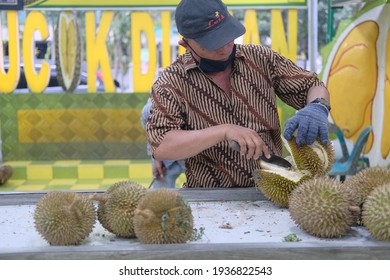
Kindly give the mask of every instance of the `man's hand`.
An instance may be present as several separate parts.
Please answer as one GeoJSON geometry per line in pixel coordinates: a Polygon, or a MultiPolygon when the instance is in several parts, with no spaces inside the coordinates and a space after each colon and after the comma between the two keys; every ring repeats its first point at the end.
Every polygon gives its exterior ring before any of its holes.
{"type": "Polygon", "coordinates": [[[227,140],[230,144],[233,140],[238,144],[241,156],[244,156],[248,159],[259,159],[263,155],[268,158],[270,157],[270,153],[267,146],[259,135],[254,130],[247,128],[235,125],[230,125],[226,130],[225,136],[225,140],[227,140]]]}
{"type": "Polygon", "coordinates": [[[307,144],[309,145],[313,144],[315,140],[319,137],[321,142],[326,145],[329,143],[328,132],[328,110],[323,105],[316,103],[310,103],[300,110],[286,122],[284,132],[284,138],[287,140],[291,140],[295,130],[298,129],[296,137],[296,141],[299,146],[307,144]]]}
{"type": "Polygon", "coordinates": [[[163,161],[155,160],[154,159],[154,163],[152,167],[153,176],[158,180],[164,178],[165,170],[166,172],[166,167],[164,165],[163,161]]]}

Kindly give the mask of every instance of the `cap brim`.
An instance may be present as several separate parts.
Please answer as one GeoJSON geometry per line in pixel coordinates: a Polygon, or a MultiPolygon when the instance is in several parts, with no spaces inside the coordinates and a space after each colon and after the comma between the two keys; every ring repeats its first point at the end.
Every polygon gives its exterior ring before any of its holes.
{"type": "Polygon", "coordinates": [[[235,18],[229,15],[223,23],[215,29],[208,32],[203,36],[198,38],[192,38],[203,47],[209,50],[216,50],[235,40],[237,38],[243,35],[246,31],[245,27],[235,18]]]}

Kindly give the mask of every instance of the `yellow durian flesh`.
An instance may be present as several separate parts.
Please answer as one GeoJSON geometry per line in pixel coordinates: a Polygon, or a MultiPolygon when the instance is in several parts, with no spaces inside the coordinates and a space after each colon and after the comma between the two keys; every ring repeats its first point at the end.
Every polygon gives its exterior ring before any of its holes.
{"type": "Polygon", "coordinates": [[[84,195],[75,193],[54,191],[43,196],[37,203],[34,213],[34,222],[37,232],[51,245],[78,245],[92,232],[96,219],[96,215],[95,208],[92,202],[84,195]]]}
{"type": "MultiPolygon", "coordinates": [[[[345,29],[348,34],[345,35],[335,53],[333,58],[329,58],[331,62],[329,70],[329,75],[327,83],[327,87],[331,95],[331,100],[332,110],[329,112],[333,120],[339,127],[343,128],[345,136],[355,143],[361,131],[367,126],[372,125],[373,113],[373,104],[378,86],[378,81],[382,80],[378,75],[378,65],[377,58],[384,57],[384,53],[378,53],[377,47],[379,34],[386,29],[384,27],[382,31],[379,25],[375,20],[368,19],[350,28],[345,29]]],[[[373,142],[373,135],[371,134],[368,139],[365,152],[367,152],[371,149],[373,142]]]]}
{"type": "Polygon", "coordinates": [[[134,227],[137,238],[141,243],[148,244],[158,244],[185,243],[190,239],[193,233],[193,217],[191,209],[184,197],[176,190],[166,189],[157,189],[148,192],[140,202],[135,212],[134,221],[134,227]]]}

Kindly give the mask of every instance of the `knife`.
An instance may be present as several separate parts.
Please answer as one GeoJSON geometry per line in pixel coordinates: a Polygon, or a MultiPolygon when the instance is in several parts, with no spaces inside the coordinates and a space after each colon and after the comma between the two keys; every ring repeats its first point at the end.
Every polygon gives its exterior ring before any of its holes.
{"type": "MultiPolygon", "coordinates": [[[[292,164],[290,162],[283,158],[279,156],[273,154],[272,153],[270,158],[268,158],[263,155],[260,156],[260,159],[268,163],[274,164],[285,168],[291,168],[292,166],[292,164]]],[[[229,147],[238,152],[240,152],[240,146],[237,141],[233,140],[229,143],[229,147]]]]}

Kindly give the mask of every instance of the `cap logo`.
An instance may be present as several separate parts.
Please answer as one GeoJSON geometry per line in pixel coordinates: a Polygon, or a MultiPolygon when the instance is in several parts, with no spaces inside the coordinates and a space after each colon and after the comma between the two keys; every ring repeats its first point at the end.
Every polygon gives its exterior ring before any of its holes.
{"type": "Polygon", "coordinates": [[[215,13],[215,19],[211,19],[208,23],[208,25],[206,29],[208,29],[220,23],[225,17],[221,14],[219,13],[221,12],[217,11],[215,13]]]}

